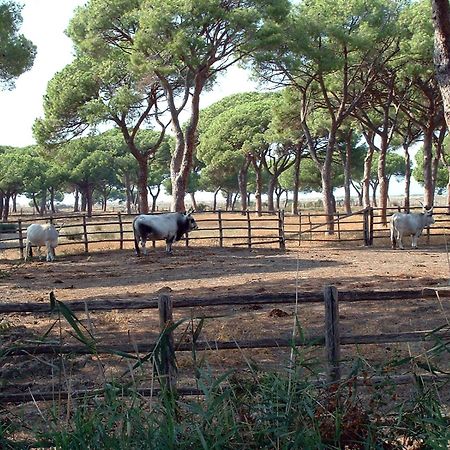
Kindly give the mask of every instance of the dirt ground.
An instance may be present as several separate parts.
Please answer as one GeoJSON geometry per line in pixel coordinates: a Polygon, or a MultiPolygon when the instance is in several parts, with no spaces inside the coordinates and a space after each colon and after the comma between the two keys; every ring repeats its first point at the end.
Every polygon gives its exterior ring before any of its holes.
{"type": "MultiPolygon", "coordinates": [[[[103,299],[153,299],[161,289],[169,290],[174,298],[191,297],[206,299],[211,296],[231,294],[266,293],[320,292],[325,285],[331,284],[342,290],[358,290],[362,291],[447,286],[450,280],[450,265],[445,246],[432,247],[424,245],[416,250],[395,251],[388,248],[387,243],[377,243],[376,247],[303,245],[282,250],[275,248],[219,248],[203,246],[186,247],[180,243],[174,246],[174,256],[166,256],[162,246],[150,250],[149,256],[137,258],[131,248],[123,250],[108,250],[99,246],[89,256],[66,248],[57,254],[55,263],[35,260],[28,262],[0,259],[0,302],[47,302],[51,290],[60,301],[86,300],[90,303],[103,299]]],[[[91,356],[74,357],[62,368],[53,360],[31,355],[32,365],[29,358],[21,357],[0,359],[0,375],[4,392],[49,389],[49,383],[66,389],[70,379],[71,388],[95,387],[103,380],[120,375],[129,364],[116,357],[105,357],[98,360],[91,356]]],[[[450,298],[379,302],[341,303],[340,308],[341,334],[376,334],[403,331],[430,330],[449,323],[450,298]]],[[[291,336],[294,328],[294,306],[286,305],[279,306],[267,305],[185,309],[175,311],[175,320],[193,315],[225,315],[220,319],[206,319],[200,339],[211,342],[212,349],[216,340],[236,340],[291,336]]],[[[78,315],[100,342],[105,344],[130,343],[154,342],[158,332],[158,313],[153,310],[113,311],[78,315]]],[[[5,314],[0,336],[4,345],[29,342],[41,337],[51,328],[46,339],[70,341],[69,327],[55,323],[55,318],[44,314],[27,314],[5,314]]],[[[249,361],[266,366],[287,364],[288,350],[265,349],[258,351],[209,351],[208,361],[217,371],[248,366],[249,361]]],[[[343,358],[359,355],[371,366],[398,355],[422,354],[427,347],[422,343],[390,345],[345,346],[343,358]]],[[[300,305],[297,314],[305,335],[323,334],[323,304],[300,305]]],[[[188,374],[192,364],[191,355],[179,357],[178,366],[188,374]]],[[[177,329],[177,339],[189,332],[187,321],[177,329]]],[[[148,375],[141,375],[144,385],[152,382],[148,375]]],[[[448,361],[441,361],[449,370],[448,361]]]]}

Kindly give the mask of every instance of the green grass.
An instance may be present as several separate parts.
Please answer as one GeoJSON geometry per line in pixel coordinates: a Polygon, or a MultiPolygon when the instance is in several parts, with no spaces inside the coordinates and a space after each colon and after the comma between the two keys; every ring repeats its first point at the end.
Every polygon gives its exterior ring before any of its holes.
{"type": "MultiPolygon", "coordinates": [[[[426,365],[414,357],[392,359],[374,367],[361,358],[346,362],[348,367],[346,378],[334,386],[319,381],[319,362],[310,358],[308,349],[293,348],[293,363],[283,370],[263,370],[250,361],[245,371],[230,371],[215,377],[206,360],[192,352],[196,372],[196,384],[203,394],[193,397],[177,397],[161,381],[162,393],[157,399],[146,398],[139,394],[137,376],[127,383],[105,379],[103,395],[73,401],[69,406],[56,403],[45,411],[40,406],[39,413],[44,420],[40,426],[21,420],[15,415],[2,414],[0,421],[0,449],[29,448],[19,436],[26,435],[29,442],[34,442],[34,448],[81,449],[150,449],[155,450],[178,449],[319,449],[447,449],[450,441],[450,426],[446,402],[439,394],[448,389],[449,377],[426,385],[418,376],[406,395],[389,377],[382,383],[372,383],[373,377],[397,369],[407,373],[424,372],[445,374],[437,362],[448,359],[450,345],[430,336],[432,346],[420,360],[425,357],[426,365]]],[[[157,378],[162,369],[162,355],[170,349],[166,331],[160,335],[155,351],[136,360],[136,355],[115,354],[129,359],[134,371],[147,371],[157,378]]],[[[95,338],[69,308],[52,296],[52,305],[61,318],[71,325],[73,335],[95,353],[95,338]]],[[[193,342],[198,338],[203,321],[192,331],[193,342]]],[[[173,324],[171,330],[180,325],[181,321],[173,324]]]]}

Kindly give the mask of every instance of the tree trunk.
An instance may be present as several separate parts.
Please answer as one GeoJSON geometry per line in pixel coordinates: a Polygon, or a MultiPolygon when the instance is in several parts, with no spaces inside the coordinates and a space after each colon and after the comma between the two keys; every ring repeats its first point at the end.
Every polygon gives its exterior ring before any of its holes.
{"type": "Polygon", "coordinates": [[[9,208],[10,198],[11,194],[8,192],[6,192],[4,199],[4,205],[3,209],[2,220],[3,222],[7,222],[8,221],[9,213],[9,208]]]}
{"type": "Polygon", "coordinates": [[[411,175],[411,159],[409,151],[409,145],[404,143],[403,146],[404,151],[405,167],[405,174],[404,197],[404,211],[408,213],[410,212],[410,197],[411,175]]]}
{"type": "Polygon", "coordinates": [[[298,204],[299,202],[300,177],[301,154],[301,146],[297,150],[295,163],[294,166],[294,179],[293,194],[292,213],[296,215],[298,214],[299,210],[298,204]]]}
{"type": "Polygon", "coordinates": [[[15,213],[17,213],[17,193],[14,193],[12,196],[12,211],[15,213]]]}
{"type": "Polygon", "coordinates": [[[327,224],[327,234],[334,234],[334,215],[335,209],[333,205],[333,201],[332,170],[332,156],[334,152],[336,134],[336,130],[331,129],[329,135],[326,154],[321,172],[322,196],[323,206],[327,224]]]}
{"type": "Polygon", "coordinates": [[[93,187],[89,184],[87,184],[85,190],[86,205],[87,213],[87,217],[92,217],[93,205],[93,187]]]}
{"type": "Polygon", "coordinates": [[[433,205],[434,199],[434,193],[432,175],[432,143],[433,129],[430,125],[423,130],[424,135],[423,148],[423,154],[424,158],[423,163],[424,175],[424,205],[430,207],[433,205]]]}
{"type": "Polygon", "coordinates": [[[346,136],[346,151],[344,165],[344,209],[346,214],[351,214],[352,211],[351,206],[351,192],[350,188],[351,180],[351,169],[352,147],[352,138],[353,130],[349,130],[346,136]]]}
{"type": "Polygon", "coordinates": [[[49,188],[50,196],[50,203],[51,211],[52,213],[56,213],[55,202],[55,190],[53,186],[49,188]]]}
{"type": "Polygon", "coordinates": [[[74,208],[74,212],[79,212],[80,208],[79,207],[79,191],[78,186],[75,190],[74,208]]]}
{"type": "Polygon", "coordinates": [[[37,201],[35,193],[32,193],[32,199],[35,210],[36,210],[37,214],[42,215],[40,212],[40,208],[37,201]]]}
{"type": "Polygon", "coordinates": [[[268,196],[268,211],[269,213],[273,213],[275,212],[274,199],[275,188],[276,188],[278,176],[275,175],[276,171],[274,171],[274,175],[271,176],[269,181],[267,194],[268,196]]]}
{"type": "Polygon", "coordinates": [[[374,207],[378,207],[377,200],[377,195],[378,183],[373,183],[372,203],[374,207]]]}
{"type": "Polygon", "coordinates": [[[124,176],[124,180],[126,195],[126,206],[127,214],[131,214],[131,206],[133,201],[132,199],[131,184],[130,177],[129,173],[125,173],[124,176]]]}
{"type": "Polygon", "coordinates": [[[156,205],[157,199],[160,193],[161,189],[161,185],[159,185],[158,184],[156,193],[154,195],[151,189],[149,189],[150,194],[152,198],[152,206],[151,211],[154,212],[156,211],[156,205]]]}
{"type": "Polygon", "coordinates": [[[432,18],[434,29],[434,61],[436,73],[436,78],[440,89],[444,107],[444,114],[448,129],[450,129],[450,9],[448,0],[432,0],[432,18]]]}
{"type": "Polygon", "coordinates": [[[450,165],[447,166],[448,175],[447,192],[447,213],[450,214],[450,165]]]}
{"type": "Polygon", "coordinates": [[[43,189],[42,194],[41,202],[40,207],[40,215],[42,216],[45,214],[46,210],[46,196],[47,192],[46,189],[43,189]]]}
{"type": "Polygon", "coordinates": [[[3,191],[0,191],[0,219],[3,215],[4,205],[5,196],[3,191]]]}
{"type": "Polygon", "coordinates": [[[241,209],[243,215],[248,208],[247,195],[248,170],[251,160],[247,155],[245,162],[239,171],[238,177],[238,181],[239,191],[241,199],[241,209]]]}
{"type": "Polygon", "coordinates": [[[262,183],[263,185],[262,176],[262,170],[261,165],[257,165],[259,164],[254,160],[253,161],[253,166],[255,171],[256,179],[256,188],[255,192],[256,206],[257,215],[260,216],[262,215],[262,183]]]}
{"type": "Polygon", "coordinates": [[[195,192],[190,192],[189,194],[191,199],[192,207],[196,212],[198,209],[198,208],[195,197],[195,192]]]}
{"type": "Polygon", "coordinates": [[[381,142],[379,155],[378,168],[378,182],[380,190],[379,199],[379,206],[381,209],[381,223],[385,226],[387,226],[387,210],[388,188],[388,182],[386,172],[386,158],[388,147],[387,131],[385,131],[381,138],[381,142]]]}
{"type": "Polygon", "coordinates": [[[371,177],[372,161],[375,148],[373,141],[374,137],[374,133],[369,131],[365,136],[368,146],[368,150],[364,162],[363,188],[362,191],[364,192],[362,193],[363,197],[363,207],[366,208],[370,207],[370,181],[371,177]]]}
{"type": "Polygon", "coordinates": [[[81,210],[82,212],[86,212],[87,204],[87,199],[86,195],[85,190],[81,190],[81,210]]]}
{"type": "Polygon", "coordinates": [[[213,198],[213,211],[216,211],[217,209],[217,196],[220,191],[221,187],[219,187],[215,190],[213,198]]]}
{"type": "Polygon", "coordinates": [[[103,212],[106,212],[107,208],[107,199],[109,194],[108,193],[105,189],[103,192],[103,204],[102,206],[103,212]]]}
{"type": "Polygon", "coordinates": [[[235,206],[237,201],[238,195],[239,197],[239,192],[236,192],[234,196],[232,201],[231,210],[234,211],[235,211],[235,206]]]}
{"type": "Polygon", "coordinates": [[[139,212],[142,214],[148,214],[149,210],[148,201],[148,190],[147,186],[148,174],[148,161],[147,157],[141,157],[137,159],[138,163],[138,183],[137,183],[139,199],[139,212]]]}
{"type": "Polygon", "coordinates": [[[175,96],[176,94],[168,81],[162,73],[158,75],[165,92],[172,121],[172,126],[175,136],[176,144],[171,160],[170,168],[172,187],[172,201],[171,210],[180,212],[185,211],[185,197],[188,178],[192,165],[193,157],[197,141],[197,127],[199,118],[200,104],[200,95],[208,78],[208,68],[205,68],[196,73],[193,82],[194,88],[191,94],[190,115],[187,126],[185,128],[181,125],[179,116],[181,112],[175,104],[175,96]]]}

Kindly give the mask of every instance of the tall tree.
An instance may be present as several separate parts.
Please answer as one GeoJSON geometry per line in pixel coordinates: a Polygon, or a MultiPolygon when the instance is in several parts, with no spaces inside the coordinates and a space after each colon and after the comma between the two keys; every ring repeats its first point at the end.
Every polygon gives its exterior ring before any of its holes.
{"type": "Polygon", "coordinates": [[[444,106],[444,114],[448,129],[450,129],[450,8],[448,0],[432,0],[432,18],[434,29],[434,61],[437,79],[443,100],[444,106]]]}
{"type": "Polygon", "coordinates": [[[0,0],[0,88],[11,89],[14,87],[14,80],[32,67],[36,53],[36,48],[34,44],[23,35],[19,33],[22,22],[21,7],[16,2],[7,0],[0,0]]]}
{"type": "MultiPolygon", "coordinates": [[[[34,134],[39,143],[48,145],[60,143],[81,135],[89,129],[95,130],[97,126],[104,124],[114,124],[121,133],[124,144],[136,160],[139,168],[138,175],[139,206],[142,213],[148,212],[148,193],[147,188],[148,162],[163,142],[168,121],[164,124],[159,120],[158,99],[161,94],[157,83],[136,77],[131,71],[129,57],[124,53],[115,49],[97,50],[97,54],[88,56],[79,49],[81,55],[68,65],[49,82],[44,102],[45,119],[38,119],[34,125],[34,134]],[[152,141],[142,139],[140,136],[145,128],[154,125],[155,130],[152,141]]],[[[79,43],[77,34],[71,30],[75,42],[81,45],[84,41],[79,43]]],[[[77,15],[72,25],[76,24],[77,15]]]]}
{"type": "Polygon", "coordinates": [[[261,0],[229,1],[225,2],[217,0],[188,0],[181,2],[177,0],[168,0],[162,3],[158,0],[148,0],[143,2],[140,26],[136,40],[138,50],[137,63],[145,73],[154,73],[164,88],[172,121],[172,125],[176,140],[176,144],[171,163],[171,176],[173,195],[172,210],[184,210],[184,199],[188,177],[192,164],[195,147],[201,93],[218,75],[264,41],[275,21],[283,20],[287,13],[289,3],[285,0],[261,0]],[[188,125],[183,128],[180,119],[180,114],[189,109],[188,125]]]}
{"type": "Polygon", "coordinates": [[[372,1],[364,0],[316,0],[305,2],[300,2],[282,36],[280,42],[275,42],[273,51],[256,54],[256,63],[259,75],[265,80],[291,86],[299,91],[299,104],[298,109],[303,130],[306,136],[311,156],[321,173],[323,203],[329,231],[333,230],[333,220],[334,204],[332,180],[332,164],[337,142],[337,135],[340,128],[362,99],[379,75],[379,69],[396,54],[394,26],[398,13],[400,2],[383,0],[372,1]],[[314,144],[314,140],[309,138],[315,133],[317,113],[323,116],[321,120],[326,142],[326,149],[323,159],[318,158],[314,144]]]}

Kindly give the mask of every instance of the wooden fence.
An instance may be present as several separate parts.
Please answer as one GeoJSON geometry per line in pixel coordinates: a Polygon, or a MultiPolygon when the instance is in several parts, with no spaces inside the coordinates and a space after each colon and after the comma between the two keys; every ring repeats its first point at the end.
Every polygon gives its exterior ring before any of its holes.
{"type": "MultiPolygon", "coordinates": [[[[381,221],[380,210],[375,208],[366,208],[350,214],[336,213],[331,217],[334,224],[334,234],[327,233],[327,222],[323,213],[311,212],[301,212],[297,215],[285,214],[283,210],[273,214],[265,213],[259,217],[253,210],[242,213],[220,211],[195,213],[195,217],[200,229],[185,237],[185,245],[207,244],[211,246],[243,246],[250,248],[255,246],[275,244],[280,248],[284,248],[288,245],[301,245],[303,241],[358,243],[368,246],[374,245],[374,240],[389,239],[389,229],[381,221]]],[[[119,213],[98,214],[88,217],[84,214],[56,215],[47,218],[35,217],[21,217],[6,224],[0,224],[0,249],[17,249],[22,259],[24,255],[26,229],[29,224],[49,220],[62,227],[60,233],[59,246],[78,246],[88,253],[94,244],[107,243],[117,244],[120,249],[134,241],[132,223],[135,216],[119,213]]],[[[450,221],[447,207],[435,207],[435,224],[424,231],[428,245],[431,238],[447,237],[447,232],[450,228],[450,221]]],[[[398,209],[388,208],[388,216],[398,209]]]]}
{"type": "MultiPolygon", "coordinates": [[[[166,294],[161,294],[155,299],[125,299],[66,302],[72,312],[90,311],[131,310],[159,309],[161,332],[167,333],[170,344],[163,355],[163,378],[171,389],[177,389],[179,394],[200,394],[200,391],[187,387],[177,387],[175,367],[175,353],[180,352],[215,350],[277,348],[290,348],[294,346],[324,346],[326,351],[327,380],[317,380],[322,383],[339,381],[342,375],[340,353],[342,345],[388,344],[406,342],[421,342],[432,339],[441,340],[450,340],[450,328],[443,328],[436,332],[430,330],[364,335],[341,334],[339,320],[339,303],[346,302],[387,301],[438,298],[441,300],[450,297],[450,289],[412,289],[388,291],[339,291],[333,286],[327,286],[322,293],[299,293],[240,295],[217,297],[211,297],[207,299],[189,298],[170,299],[166,294]],[[268,338],[255,340],[225,341],[200,341],[197,337],[186,343],[186,336],[175,344],[171,328],[173,324],[172,309],[232,305],[279,305],[283,304],[300,305],[309,303],[323,303],[325,308],[324,334],[307,337],[299,336],[292,338],[268,338]]],[[[53,355],[59,357],[65,354],[73,355],[124,352],[131,354],[149,354],[155,350],[158,344],[145,342],[129,344],[107,345],[71,345],[44,341],[33,344],[18,344],[2,350],[3,359],[19,355],[53,355]]],[[[52,392],[0,393],[0,403],[20,403],[28,401],[51,400],[57,398],[76,397],[101,394],[100,390],[66,392],[57,390],[52,392]]],[[[37,313],[55,314],[55,308],[49,303],[0,303],[0,314],[37,313]]],[[[413,376],[397,376],[390,379],[398,383],[413,382],[413,376]]],[[[140,389],[142,395],[158,394],[158,389],[140,389]]],[[[424,379],[432,376],[424,375],[424,379]]]]}

